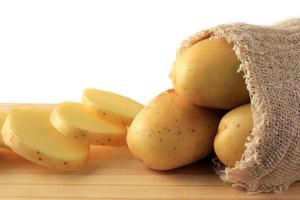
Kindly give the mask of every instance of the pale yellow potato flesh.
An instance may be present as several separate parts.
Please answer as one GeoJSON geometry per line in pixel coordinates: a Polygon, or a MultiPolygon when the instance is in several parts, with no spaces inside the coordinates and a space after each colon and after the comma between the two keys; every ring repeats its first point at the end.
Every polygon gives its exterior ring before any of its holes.
{"type": "MultiPolygon", "coordinates": [[[[1,103],[0,106],[0,128],[1,128],[9,112],[10,112],[15,109],[20,108],[32,107],[39,108],[45,110],[51,111],[53,109],[54,105],[52,104],[17,104],[9,104],[1,103]]],[[[9,149],[9,148],[4,142],[2,138],[2,134],[0,134],[0,147],[6,148],[9,149]]]]}
{"type": "Polygon", "coordinates": [[[141,104],[127,97],[114,93],[107,91],[100,90],[94,89],[86,89],[83,94],[82,101],[85,106],[92,112],[96,113],[100,117],[120,123],[126,126],[130,125],[133,119],[137,114],[144,106],[141,104]]]}
{"type": "Polygon", "coordinates": [[[70,102],[64,102],[56,106],[51,114],[50,121],[55,128],[60,132],[67,136],[69,136],[91,144],[98,145],[102,145],[117,146],[125,144],[126,132],[127,132],[126,127],[120,124],[110,121],[104,119],[99,117],[93,113],[88,111],[88,109],[80,103],[70,102]]]}
{"type": "Polygon", "coordinates": [[[218,128],[218,132],[215,138],[214,143],[214,149],[217,156],[222,163],[229,167],[235,167],[236,161],[240,161],[245,150],[246,149],[245,144],[247,142],[247,138],[250,136],[253,126],[252,113],[250,104],[246,104],[232,110],[222,117],[218,128]]]}
{"type": "Polygon", "coordinates": [[[155,98],[136,116],[128,130],[127,139],[128,148],[135,157],[143,162],[149,168],[157,170],[168,170],[189,164],[202,158],[209,154],[213,149],[213,143],[221,115],[218,111],[208,108],[198,107],[193,104],[184,97],[178,94],[173,90],[168,90],[155,98]]]}
{"type": "MultiPolygon", "coordinates": [[[[6,112],[1,112],[0,110],[0,126],[1,128],[6,118],[8,113],[6,112]]],[[[5,144],[3,140],[2,134],[1,132],[0,139],[0,147],[8,148],[6,144],[5,144]]]]}
{"type": "Polygon", "coordinates": [[[8,146],[16,153],[26,159],[43,166],[56,169],[67,170],[76,170],[84,167],[89,153],[89,145],[83,143],[73,138],[65,136],[56,130],[49,121],[50,112],[34,108],[23,108],[21,109],[17,109],[9,113],[3,125],[2,129],[3,141],[8,146]]]}
{"type": "Polygon", "coordinates": [[[221,38],[222,39],[205,39],[184,50],[182,53],[177,56],[176,61],[171,72],[171,77],[175,90],[180,94],[184,96],[197,105],[211,108],[224,109],[231,109],[249,102],[249,96],[243,76],[244,72],[237,72],[241,63],[238,59],[233,50],[233,45],[226,42],[226,40],[221,38]]]}
{"type": "Polygon", "coordinates": [[[0,103],[0,112],[5,112],[7,113],[12,111],[16,109],[25,108],[29,108],[27,107],[34,108],[38,108],[42,110],[51,111],[52,111],[55,106],[55,104],[49,104],[31,103],[0,103]]]}

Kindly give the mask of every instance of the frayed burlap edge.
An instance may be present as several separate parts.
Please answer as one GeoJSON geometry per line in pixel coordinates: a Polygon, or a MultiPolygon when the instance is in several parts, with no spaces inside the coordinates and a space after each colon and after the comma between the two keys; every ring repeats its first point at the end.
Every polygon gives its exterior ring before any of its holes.
{"type": "MultiPolygon", "coordinates": [[[[247,53],[250,36],[246,32],[239,35],[232,34],[232,33],[226,29],[230,26],[231,30],[235,26],[246,26],[249,24],[239,23],[234,23],[236,24],[221,25],[211,29],[201,31],[182,42],[181,47],[177,50],[177,55],[182,53],[185,49],[202,40],[208,38],[212,39],[221,38],[225,38],[230,43],[234,43],[234,50],[238,58],[241,62],[238,72],[243,70],[245,80],[250,96],[251,107],[253,116],[253,120],[254,127],[251,134],[252,139],[248,138],[248,141],[245,145],[246,149],[241,160],[237,162],[234,168],[225,167],[217,160],[213,160],[216,172],[223,181],[231,183],[233,187],[241,187],[246,189],[249,193],[274,192],[280,193],[286,190],[292,182],[275,185],[265,185],[249,186],[246,182],[241,182],[234,177],[240,174],[235,174],[237,169],[242,170],[248,167],[256,164],[260,164],[260,161],[257,156],[257,148],[260,143],[261,134],[263,134],[262,127],[263,123],[266,119],[266,110],[264,100],[260,96],[259,92],[253,87],[257,83],[255,74],[250,74],[252,64],[251,59],[247,53]],[[242,39],[246,37],[246,41],[242,39]]],[[[298,23],[300,19],[292,19],[290,20],[284,21],[275,25],[284,27],[286,24],[298,23]]]]}

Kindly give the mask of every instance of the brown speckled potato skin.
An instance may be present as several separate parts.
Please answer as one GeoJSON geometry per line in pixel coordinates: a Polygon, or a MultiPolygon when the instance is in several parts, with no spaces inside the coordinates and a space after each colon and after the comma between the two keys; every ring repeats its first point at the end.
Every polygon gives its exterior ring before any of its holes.
{"type": "Polygon", "coordinates": [[[218,133],[215,138],[214,145],[214,149],[217,156],[222,163],[229,167],[234,167],[236,162],[240,160],[246,148],[245,144],[247,141],[247,137],[249,137],[252,131],[253,125],[252,113],[250,104],[246,104],[236,108],[232,110],[222,117],[218,129],[218,133]]]}
{"type": "Polygon", "coordinates": [[[197,105],[205,107],[221,109],[231,109],[249,102],[249,96],[243,76],[243,72],[237,72],[240,66],[240,62],[232,49],[233,49],[233,45],[227,43],[225,39],[212,39],[214,40],[205,39],[191,46],[177,56],[176,61],[171,73],[172,81],[176,92],[186,97],[192,102],[197,105]]]}
{"type": "Polygon", "coordinates": [[[128,130],[127,138],[127,142],[129,149],[136,158],[142,160],[147,167],[158,170],[168,170],[183,166],[198,160],[204,157],[212,151],[213,147],[213,142],[217,129],[220,118],[220,114],[218,111],[211,109],[198,107],[191,103],[185,98],[179,95],[173,90],[168,90],[155,98],[136,116],[128,130]]]}

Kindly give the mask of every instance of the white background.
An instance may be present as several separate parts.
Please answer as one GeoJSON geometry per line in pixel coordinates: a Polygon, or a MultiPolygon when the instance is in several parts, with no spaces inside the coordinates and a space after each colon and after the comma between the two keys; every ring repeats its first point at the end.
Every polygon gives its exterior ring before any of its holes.
{"type": "Polygon", "coordinates": [[[199,1],[135,1],[129,0],[117,1],[113,0],[101,1],[40,1],[0,1],[0,102],[59,102],[68,100],[79,101],[83,89],[91,87],[114,91],[131,97],[143,103],[147,103],[152,97],[172,86],[168,77],[170,68],[175,58],[175,52],[182,40],[199,30],[224,23],[235,22],[242,22],[258,24],[268,24],[292,17],[300,17],[300,7],[298,1],[265,1],[261,0],[237,1],[223,0],[199,1]]]}

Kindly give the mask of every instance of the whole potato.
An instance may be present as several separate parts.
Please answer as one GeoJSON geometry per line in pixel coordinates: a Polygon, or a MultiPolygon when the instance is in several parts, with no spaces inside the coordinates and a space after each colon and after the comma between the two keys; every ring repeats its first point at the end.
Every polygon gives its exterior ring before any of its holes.
{"type": "Polygon", "coordinates": [[[171,76],[175,90],[180,94],[184,96],[197,105],[206,107],[224,109],[232,109],[249,101],[249,94],[246,88],[245,81],[243,77],[243,72],[237,73],[240,63],[233,50],[233,45],[226,42],[226,39],[205,39],[191,46],[178,55],[174,66],[171,72],[171,76]]]}
{"type": "Polygon", "coordinates": [[[147,167],[158,170],[167,170],[179,167],[191,163],[204,157],[212,151],[214,138],[217,131],[217,127],[220,119],[220,115],[218,111],[212,109],[197,107],[185,98],[176,93],[174,90],[168,90],[155,98],[143,109],[136,116],[128,130],[127,137],[127,142],[129,149],[135,157],[143,161],[147,167]]]}
{"type": "Polygon", "coordinates": [[[225,115],[221,120],[219,125],[218,132],[215,138],[214,143],[214,149],[216,154],[220,161],[229,167],[234,167],[236,162],[240,160],[245,150],[245,143],[247,142],[247,138],[251,133],[253,125],[252,114],[250,104],[246,104],[232,110],[225,115]]]}

